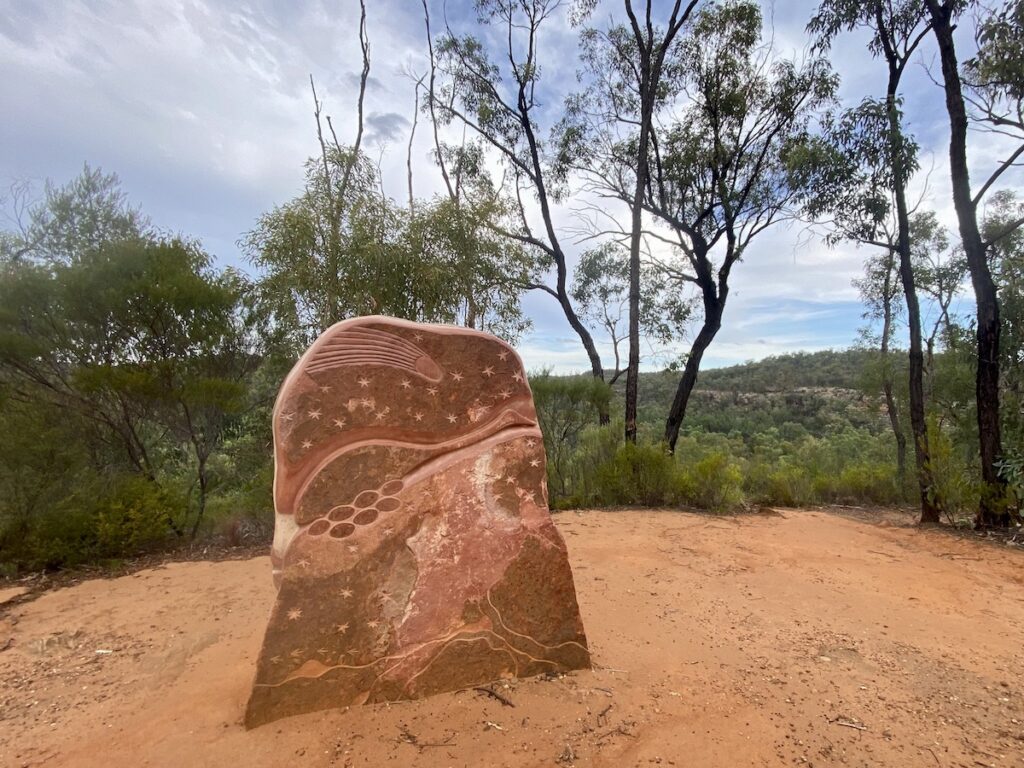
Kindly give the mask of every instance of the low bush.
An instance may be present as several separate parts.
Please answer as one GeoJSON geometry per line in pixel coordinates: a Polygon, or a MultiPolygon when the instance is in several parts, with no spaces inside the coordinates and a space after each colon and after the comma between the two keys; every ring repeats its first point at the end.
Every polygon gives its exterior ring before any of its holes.
{"type": "Polygon", "coordinates": [[[170,523],[184,502],[178,495],[143,477],[126,475],[109,478],[95,478],[57,504],[34,516],[28,526],[16,531],[9,519],[0,534],[6,567],[11,570],[50,569],[114,560],[145,552],[161,546],[172,534],[170,523]]]}
{"type": "Polygon", "coordinates": [[[595,473],[598,503],[614,505],[636,504],[643,506],[663,506],[677,503],[683,493],[684,480],[678,465],[662,445],[626,443],[619,448],[611,459],[597,466],[595,473]]]}
{"type": "Polygon", "coordinates": [[[743,481],[743,474],[739,466],[725,453],[714,451],[690,466],[681,467],[682,485],[681,498],[690,505],[712,511],[725,511],[739,506],[744,502],[743,481]]]}

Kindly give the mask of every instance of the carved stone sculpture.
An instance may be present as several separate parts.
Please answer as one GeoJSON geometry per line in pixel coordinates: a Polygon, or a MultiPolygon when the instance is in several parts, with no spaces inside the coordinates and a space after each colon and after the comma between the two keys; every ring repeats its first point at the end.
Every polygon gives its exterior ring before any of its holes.
{"type": "Polygon", "coordinates": [[[245,718],[249,728],[289,715],[352,704],[416,698],[515,676],[522,677],[589,667],[589,656],[564,543],[547,512],[544,448],[522,363],[510,346],[490,335],[457,327],[419,324],[380,317],[345,320],[326,331],[299,360],[281,388],[274,411],[276,529],[272,557],[278,593],[266,633],[245,718]]]}

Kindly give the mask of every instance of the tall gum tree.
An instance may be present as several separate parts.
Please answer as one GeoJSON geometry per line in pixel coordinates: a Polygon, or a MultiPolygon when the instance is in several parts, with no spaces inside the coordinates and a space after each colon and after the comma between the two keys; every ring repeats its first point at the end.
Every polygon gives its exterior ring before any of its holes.
{"type": "MultiPolygon", "coordinates": [[[[883,207],[891,210],[895,220],[895,243],[882,243],[885,248],[895,247],[909,330],[908,373],[910,419],[921,504],[921,523],[935,523],[940,521],[940,511],[934,495],[925,411],[923,350],[920,309],[913,266],[907,185],[916,167],[916,147],[906,135],[903,125],[900,91],[903,76],[912,56],[929,33],[929,25],[922,6],[912,0],[901,2],[830,0],[820,5],[808,28],[821,48],[827,50],[840,32],[863,28],[870,33],[869,52],[884,59],[887,75],[884,102],[866,100],[846,114],[847,129],[839,134],[845,151],[853,154],[853,162],[875,167],[876,181],[884,182],[887,195],[883,207]]],[[[840,212],[849,219],[850,212],[840,212]]]]}
{"type": "Polygon", "coordinates": [[[999,295],[990,265],[989,251],[998,240],[1008,236],[1024,223],[1021,217],[1007,223],[1003,230],[984,238],[980,229],[978,208],[985,195],[1004,174],[1018,167],[1024,148],[1024,2],[1013,0],[979,22],[977,38],[978,52],[962,74],[953,33],[959,17],[969,4],[960,0],[924,0],[939,52],[946,107],[950,126],[949,156],[951,184],[959,231],[975,294],[977,358],[975,390],[982,479],[985,485],[975,522],[977,528],[1008,525],[1011,519],[1004,505],[1006,483],[996,467],[1003,451],[1000,418],[1000,341],[1001,325],[999,295]],[[973,192],[968,162],[968,101],[974,109],[975,119],[1011,142],[1007,156],[973,192]]]}
{"type": "Polygon", "coordinates": [[[525,287],[543,291],[554,298],[586,351],[593,376],[604,380],[604,367],[592,335],[579,316],[570,295],[568,259],[555,220],[554,208],[565,187],[550,169],[539,124],[542,108],[538,92],[541,86],[541,34],[545,26],[560,9],[560,0],[479,0],[476,4],[482,34],[502,42],[494,60],[482,39],[471,35],[460,35],[449,29],[430,45],[437,72],[431,76],[427,107],[440,125],[456,122],[465,126],[503,160],[507,170],[506,179],[515,210],[507,224],[489,223],[495,231],[540,253],[541,267],[555,271],[553,285],[534,278],[525,287]],[[540,217],[540,227],[535,229],[529,221],[533,211],[540,217]],[[536,206],[526,205],[531,196],[536,206]]]}
{"type": "MultiPolygon", "coordinates": [[[[586,89],[568,100],[566,115],[560,127],[560,161],[586,178],[595,160],[600,165],[607,165],[611,158],[624,170],[630,168],[633,176],[633,195],[629,202],[630,224],[628,231],[628,358],[626,372],[624,419],[625,440],[635,443],[637,434],[637,408],[642,317],[641,254],[644,231],[644,195],[650,181],[650,152],[656,114],[663,105],[667,90],[662,87],[662,79],[672,48],[697,5],[697,0],[676,0],[671,4],[663,27],[652,17],[652,0],[635,8],[632,0],[623,0],[627,23],[611,23],[606,29],[586,28],[581,35],[584,71],[579,74],[589,83],[586,89]]],[[[618,373],[618,338],[613,338],[618,373]]]]}
{"type": "MultiPolygon", "coordinates": [[[[681,289],[696,286],[703,309],[702,324],[690,348],[666,421],[665,440],[673,451],[704,354],[721,327],[732,271],[756,236],[791,214],[800,192],[791,182],[787,159],[792,150],[808,139],[816,113],[832,99],[836,81],[825,59],[815,59],[801,65],[778,58],[762,37],[762,15],[757,3],[735,0],[701,8],[667,57],[662,85],[665,101],[673,107],[652,123],[649,159],[650,176],[643,193],[643,210],[671,232],[666,238],[680,262],[664,265],[681,289]]],[[[610,192],[629,205],[635,198],[635,172],[626,167],[632,154],[623,151],[593,171],[610,192]]]]}

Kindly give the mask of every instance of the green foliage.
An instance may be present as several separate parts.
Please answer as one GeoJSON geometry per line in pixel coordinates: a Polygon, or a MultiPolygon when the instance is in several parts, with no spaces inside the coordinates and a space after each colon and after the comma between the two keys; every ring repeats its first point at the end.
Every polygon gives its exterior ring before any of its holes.
{"type": "Polygon", "coordinates": [[[983,485],[980,481],[976,460],[965,446],[955,444],[948,432],[942,429],[933,418],[929,424],[929,466],[933,474],[932,499],[941,509],[951,524],[968,527],[972,522],[978,506],[983,485]]]}
{"type": "Polygon", "coordinates": [[[41,510],[24,525],[13,526],[9,518],[0,518],[0,564],[17,569],[51,569],[116,559],[138,554],[162,545],[169,535],[168,521],[183,508],[183,500],[172,491],[137,475],[121,475],[113,477],[89,479],[53,506],[41,510]]]}
{"type": "Polygon", "coordinates": [[[978,46],[977,54],[963,65],[969,86],[981,96],[990,112],[995,116],[1002,112],[1019,115],[1024,92],[1024,0],[1007,0],[995,11],[984,15],[980,20],[975,35],[978,46]]]}
{"type": "MultiPolygon", "coordinates": [[[[607,243],[582,253],[575,269],[571,294],[579,307],[581,316],[605,331],[611,340],[615,359],[614,376],[621,368],[620,343],[628,338],[629,265],[627,249],[617,243],[607,243]]],[[[671,282],[665,272],[652,264],[648,263],[641,266],[640,327],[643,341],[653,348],[671,348],[684,335],[693,307],[671,282]]],[[[670,356],[670,363],[678,362],[670,356]]]]}
{"type": "MultiPolygon", "coordinates": [[[[602,427],[592,422],[579,431],[576,441],[558,447],[557,459],[548,441],[551,500],[559,508],[636,504],[695,507],[723,512],[750,504],[805,506],[821,504],[899,504],[912,500],[913,486],[901,487],[896,473],[895,450],[881,401],[857,389],[868,354],[855,349],[844,352],[827,352],[770,358],[760,363],[708,371],[688,413],[686,431],[679,437],[674,458],[656,443],[664,410],[656,404],[672,390],[660,388],[665,374],[641,374],[640,390],[644,399],[639,446],[623,446],[621,420],[602,427]],[[550,466],[555,462],[568,469],[556,476],[550,466]]],[[[546,424],[553,402],[539,396],[537,403],[542,426],[546,424]]],[[[557,386],[557,377],[547,377],[543,387],[557,386]]]]}
{"type": "MultiPolygon", "coordinates": [[[[442,198],[417,206],[408,223],[405,235],[405,248],[419,271],[418,278],[409,280],[405,287],[412,299],[418,300],[424,292],[434,291],[434,299],[425,303],[418,315],[409,318],[460,324],[495,334],[514,343],[531,325],[521,312],[520,299],[523,288],[529,281],[532,268],[531,254],[523,249],[518,242],[494,233],[493,224],[507,213],[486,182],[479,181],[477,187],[484,187],[483,193],[473,198],[467,196],[457,200],[442,198]]],[[[457,165],[460,174],[467,172],[457,165]]]]}
{"type": "Polygon", "coordinates": [[[406,210],[381,194],[379,173],[366,156],[336,147],[326,147],[323,157],[307,160],[305,188],[297,198],[262,215],[241,243],[253,264],[261,270],[260,293],[265,310],[288,332],[297,353],[333,323],[354,316],[379,314],[419,321],[458,323],[492,332],[514,341],[529,325],[520,312],[519,298],[531,267],[528,255],[516,242],[496,236],[488,224],[502,215],[500,204],[482,180],[475,184],[482,194],[458,201],[442,198],[406,210]]]}
{"type": "MultiPolygon", "coordinates": [[[[684,232],[696,249],[706,250],[718,243],[727,251],[718,262],[730,265],[741,256],[746,244],[792,204],[799,191],[787,170],[791,157],[812,140],[815,114],[832,103],[838,80],[824,57],[814,56],[801,66],[784,59],[773,59],[762,39],[762,11],[756,3],[740,0],[702,6],[673,60],[666,66],[675,73],[667,79],[678,93],[687,97],[659,141],[658,175],[664,177],[664,189],[659,191],[661,214],[671,226],[672,220],[684,222],[684,232]]],[[[718,279],[727,282],[728,268],[718,279]]],[[[709,258],[709,254],[699,254],[697,261],[709,258]]]]}
{"type": "Polygon", "coordinates": [[[546,448],[549,492],[554,500],[567,496],[570,488],[580,482],[577,472],[587,469],[569,460],[580,444],[581,434],[588,425],[596,422],[600,413],[606,413],[612,392],[605,383],[590,376],[568,377],[554,377],[547,372],[531,375],[530,383],[546,448]]]}
{"type": "Polygon", "coordinates": [[[740,467],[732,461],[730,456],[719,452],[712,452],[687,468],[683,475],[682,498],[694,506],[712,511],[725,511],[739,506],[744,500],[742,483],[743,477],[740,467]]]}
{"type": "Polygon", "coordinates": [[[602,504],[619,505],[664,506],[677,503],[681,496],[681,476],[674,460],[662,445],[638,444],[627,442],[620,447],[611,459],[599,465],[594,469],[598,498],[602,504]]]}

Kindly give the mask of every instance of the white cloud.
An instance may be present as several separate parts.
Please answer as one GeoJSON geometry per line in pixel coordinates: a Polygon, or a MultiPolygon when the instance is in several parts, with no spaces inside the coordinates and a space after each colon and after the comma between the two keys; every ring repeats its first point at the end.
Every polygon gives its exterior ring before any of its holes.
{"type": "MultiPolygon", "coordinates": [[[[69,179],[86,161],[122,175],[127,191],[160,225],[198,236],[228,264],[242,261],[234,243],[261,212],[294,196],[301,186],[304,160],[316,150],[309,77],[311,73],[342,141],[352,140],[359,60],[357,3],[260,1],[241,4],[208,0],[65,0],[60,3],[8,3],[0,18],[0,99],[6,118],[0,122],[0,177],[69,179]]],[[[841,345],[853,341],[858,321],[852,308],[857,296],[849,281],[860,274],[864,252],[846,245],[830,249],[797,228],[779,226],[758,237],[735,272],[724,327],[708,354],[711,363],[733,362],[794,349],[841,345]],[[850,320],[843,330],[827,313],[838,307],[837,317],[850,320]]],[[[374,0],[368,7],[372,65],[366,108],[367,148],[375,155],[384,143],[381,165],[388,191],[403,201],[406,193],[406,142],[413,115],[413,83],[404,71],[426,72],[426,56],[420,6],[410,0],[374,0]]],[[[936,65],[927,45],[921,63],[908,69],[905,111],[922,147],[922,167],[933,167],[924,198],[951,227],[954,223],[948,180],[946,116],[941,94],[924,67],[936,65]]],[[[550,296],[533,295],[525,302],[536,328],[521,346],[528,365],[561,371],[590,369],[582,348],[550,296]]],[[[559,17],[542,38],[543,105],[553,115],[575,82],[574,31],[559,17]]],[[[863,33],[840,36],[829,57],[843,77],[843,97],[854,102],[869,93],[878,96],[883,67],[865,53],[863,33]]],[[[815,4],[777,3],[768,15],[775,20],[775,42],[785,51],[803,53],[808,43],[803,29],[815,4]]],[[[430,159],[431,129],[422,115],[412,152],[416,193],[425,197],[441,192],[442,182],[430,159]]],[[[972,141],[970,155],[977,179],[1005,156],[1005,146],[985,138],[972,141]]],[[[433,28],[441,30],[445,14],[459,30],[476,28],[468,3],[433,3],[433,28]]],[[[572,230],[578,225],[570,204],[555,210],[567,249],[578,253],[572,230]]],[[[605,2],[595,21],[619,12],[618,2],[605,2]]],[[[456,141],[462,132],[455,125],[442,131],[456,141]]],[[[915,194],[923,194],[924,174],[915,179],[915,194]]],[[[612,365],[607,343],[601,343],[607,366],[612,365]]]]}

